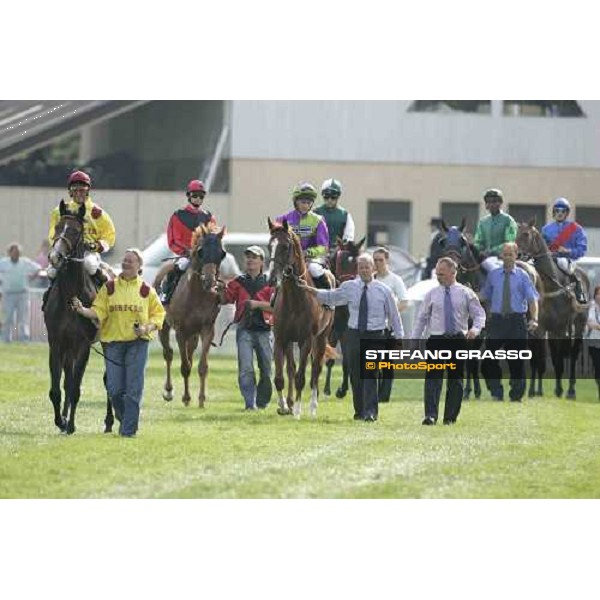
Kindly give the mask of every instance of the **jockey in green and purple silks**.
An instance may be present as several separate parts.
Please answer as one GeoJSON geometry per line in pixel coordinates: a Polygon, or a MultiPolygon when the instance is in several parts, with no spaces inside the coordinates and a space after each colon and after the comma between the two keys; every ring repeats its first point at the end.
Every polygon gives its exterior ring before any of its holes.
{"type": "Polygon", "coordinates": [[[300,239],[301,245],[308,263],[308,269],[314,281],[316,287],[329,289],[330,285],[325,275],[325,264],[327,257],[329,245],[329,235],[325,219],[311,210],[317,196],[317,190],[309,183],[300,183],[294,188],[292,196],[294,204],[294,210],[277,218],[279,222],[286,220],[294,232],[300,239]]]}

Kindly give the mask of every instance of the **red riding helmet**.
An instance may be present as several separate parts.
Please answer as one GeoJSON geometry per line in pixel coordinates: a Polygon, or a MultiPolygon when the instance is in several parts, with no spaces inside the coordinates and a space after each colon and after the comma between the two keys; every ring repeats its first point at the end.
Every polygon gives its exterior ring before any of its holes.
{"type": "Polygon", "coordinates": [[[91,188],[91,178],[85,172],[81,171],[76,171],[71,173],[68,179],[68,187],[75,183],[83,183],[87,185],[91,188]]]}
{"type": "Polygon", "coordinates": [[[205,184],[202,181],[198,180],[191,180],[188,184],[186,189],[186,193],[189,194],[193,192],[201,192],[205,194],[206,192],[205,184]]]}

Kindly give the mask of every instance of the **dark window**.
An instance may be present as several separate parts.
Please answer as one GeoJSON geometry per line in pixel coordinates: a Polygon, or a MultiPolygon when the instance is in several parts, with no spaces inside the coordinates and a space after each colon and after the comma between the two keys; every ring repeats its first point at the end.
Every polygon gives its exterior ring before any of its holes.
{"type": "Polygon", "coordinates": [[[390,246],[396,246],[406,250],[410,250],[410,219],[411,207],[409,201],[394,201],[368,200],[367,221],[368,225],[367,246],[377,246],[381,245],[390,246]]]}
{"type": "Polygon", "coordinates": [[[503,104],[503,113],[507,116],[529,116],[552,117],[585,117],[585,115],[576,101],[554,100],[505,100],[503,104]]]}
{"type": "Polygon", "coordinates": [[[507,210],[517,223],[524,222],[528,222],[533,218],[535,218],[536,227],[540,228],[547,222],[547,210],[545,205],[535,204],[511,204],[507,210]]]}
{"type": "Polygon", "coordinates": [[[468,100],[464,101],[454,100],[417,100],[412,103],[409,108],[409,112],[447,113],[466,113],[491,114],[491,100],[468,100]]]}
{"type": "Polygon", "coordinates": [[[462,219],[466,218],[466,224],[464,232],[473,234],[477,225],[479,218],[479,203],[475,202],[441,202],[441,216],[448,227],[453,225],[460,226],[462,219]]]}

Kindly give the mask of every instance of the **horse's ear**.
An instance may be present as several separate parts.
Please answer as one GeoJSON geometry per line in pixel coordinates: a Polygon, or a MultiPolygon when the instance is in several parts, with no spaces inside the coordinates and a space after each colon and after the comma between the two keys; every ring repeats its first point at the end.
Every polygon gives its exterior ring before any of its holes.
{"type": "Polygon", "coordinates": [[[336,244],[339,249],[341,249],[342,248],[344,244],[342,239],[340,236],[336,236],[336,244]]]}
{"type": "Polygon", "coordinates": [[[274,225],[270,217],[268,217],[267,220],[268,226],[270,231],[272,232],[274,228],[274,225]]]}
{"type": "Polygon", "coordinates": [[[441,222],[440,227],[441,225],[441,230],[447,233],[449,229],[446,223],[445,224],[445,220],[442,219],[441,222]]]}
{"type": "Polygon", "coordinates": [[[61,217],[65,215],[67,212],[66,204],[65,203],[63,199],[61,199],[59,206],[59,213],[61,217]]]}
{"type": "Polygon", "coordinates": [[[226,228],[224,225],[221,229],[221,230],[217,236],[218,238],[222,240],[226,232],[226,228]]]}
{"type": "Polygon", "coordinates": [[[531,218],[528,223],[530,227],[535,227],[536,225],[536,218],[535,216],[531,218]]]}
{"type": "Polygon", "coordinates": [[[77,214],[78,218],[83,221],[86,212],[86,208],[85,204],[81,204],[77,214]]]}
{"type": "Polygon", "coordinates": [[[355,248],[360,248],[364,244],[366,240],[366,236],[363,236],[363,238],[357,242],[355,244],[355,248]]]}
{"type": "Polygon", "coordinates": [[[287,231],[289,231],[289,225],[287,219],[284,218],[282,224],[283,228],[287,231]]]}
{"type": "Polygon", "coordinates": [[[461,223],[460,228],[459,226],[459,231],[462,233],[464,230],[466,226],[466,219],[467,218],[463,217],[461,223]]]}

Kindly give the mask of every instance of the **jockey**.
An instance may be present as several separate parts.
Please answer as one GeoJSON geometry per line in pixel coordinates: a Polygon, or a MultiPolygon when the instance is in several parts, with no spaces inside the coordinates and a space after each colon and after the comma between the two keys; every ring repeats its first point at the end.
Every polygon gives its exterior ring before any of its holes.
{"type": "MultiPolygon", "coordinates": [[[[75,171],[69,175],[67,186],[71,201],[67,203],[67,209],[75,214],[83,203],[86,208],[85,213],[83,235],[86,248],[83,263],[86,270],[94,279],[95,283],[99,286],[107,280],[102,271],[100,254],[108,251],[115,244],[115,228],[112,220],[106,211],[92,201],[89,193],[91,188],[91,178],[84,171],[75,171]]],[[[52,210],[48,237],[51,245],[55,236],[55,228],[60,219],[60,209],[57,207],[52,210]]],[[[47,275],[51,282],[56,278],[57,269],[50,265],[47,269],[47,275]]]]}
{"type": "Polygon", "coordinates": [[[578,303],[585,304],[587,300],[580,280],[576,277],[574,261],[584,256],[587,250],[587,236],[582,226],[572,220],[568,220],[571,206],[567,198],[556,198],[552,206],[552,214],[554,221],[547,224],[542,228],[541,232],[559,269],[570,277],[571,281],[575,283],[575,294],[578,303]]]}
{"type": "Polygon", "coordinates": [[[515,242],[517,234],[517,224],[514,218],[500,209],[503,202],[503,194],[501,190],[492,188],[485,191],[484,200],[486,207],[490,214],[481,219],[478,224],[474,236],[474,245],[483,260],[480,265],[488,272],[503,265],[502,261],[498,258],[505,243],[515,242]]]}
{"type": "Polygon", "coordinates": [[[163,304],[168,304],[181,274],[185,272],[189,265],[189,256],[191,249],[192,234],[199,225],[215,222],[214,216],[207,210],[202,207],[206,192],[205,184],[199,180],[191,180],[186,187],[187,205],[173,213],[167,225],[168,244],[171,251],[180,257],[174,262],[166,262],[157,274],[154,287],[158,290],[161,283],[160,292],[160,298],[163,304]]]}
{"type": "Polygon", "coordinates": [[[350,213],[345,209],[337,204],[342,192],[342,187],[340,182],[332,178],[324,181],[321,188],[321,193],[324,203],[313,211],[325,219],[329,236],[329,250],[335,250],[338,238],[345,243],[349,241],[354,241],[355,227],[353,219],[350,213]]]}
{"type": "Polygon", "coordinates": [[[309,183],[301,183],[294,187],[293,194],[294,210],[277,218],[279,222],[286,220],[294,232],[300,239],[301,245],[308,263],[308,269],[317,288],[329,289],[330,285],[327,279],[325,266],[329,245],[329,235],[325,219],[311,210],[317,195],[316,189],[309,183]]]}

